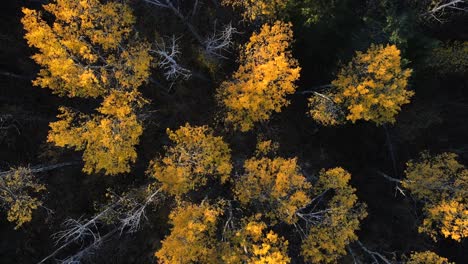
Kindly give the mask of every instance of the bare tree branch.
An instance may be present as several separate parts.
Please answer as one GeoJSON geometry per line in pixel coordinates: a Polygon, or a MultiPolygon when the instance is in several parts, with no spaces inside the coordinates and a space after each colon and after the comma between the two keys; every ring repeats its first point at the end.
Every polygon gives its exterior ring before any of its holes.
{"type": "Polygon", "coordinates": [[[141,220],[146,218],[145,211],[147,207],[160,193],[161,189],[158,189],[147,196],[146,196],[143,203],[134,202],[132,206],[128,210],[128,197],[121,197],[115,202],[96,214],[91,219],[81,220],[69,219],[64,222],[65,229],[54,234],[51,238],[55,239],[55,244],[64,243],[52,253],[42,259],[39,264],[43,263],[55,256],[70,245],[74,243],[83,243],[90,240],[89,244],[76,253],[59,262],[69,264],[80,263],[81,259],[88,257],[91,252],[100,246],[110,237],[120,231],[121,235],[125,229],[129,233],[133,233],[139,230],[141,224],[141,220]],[[102,236],[100,231],[106,224],[105,219],[116,214],[119,222],[113,229],[102,236]]]}
{"type": "Polygon", "coordinates": [[[458,7],[457,5],[465,3],[465,5],[468,1],[466,0],[444,0],[439,4],[437,5],[429,11],[429,13],[434,14],[438,13],[439,12],[443,12],[446,8],[450,9],[454,9],[466,12],[468,11],[468,7],[458,7]]]}
{"type": "Polygon", "coordinates": [[[365,252],[371,256],[374,261],[374,263],[381,263],[377,260],[380,259],[385,263],[388,264],[392,264],[392,262],[388,260],[388,259],[378,252],[369,250],[368,248],[363,245],[360,241],[356,241],[363,250],[365,252]]]}
{"type": "Polygon", "coordinates": [[[179,65],[177,61],[178,57],[181,53],[178,46],[176,36],[172,36],[168,47],[163,39],[160,43],[156,43],[156,50],[152,50],[153,53],[157,54],[160,58],[158,65],[162,70],[163,68],[165,78],[169,81],[173,81],[179,78],[188,79],[191,75],[191,71],[179,65]]]}
{"type": "Polygon", "coordinates": [[[455,12],[462,13],[468,13],[468,0],[440,0],[438,1],[432,1],[433,7],[423,14],[423,16],[432,18],[441,23],[445,22],[447,17],[451,15],[456,14],[455,12]]]}
{"type": "Polygon", "coordinates": [[[215,26],[213,34],[206,39],[204,43],[205,49],[206,52],[211,55],[225,59],[227,58],[221,53],[227,52],[229,48],[234,44],[232,39],[234,34],[239,33],[232,25],[231,23],[224,26],[223,30],[219,31],[216,30],[216,24],[215,26]]]}
{"type": "Polygon", "coordinates": [[[203,44],[204,41],[197,31],[193,26],[187,19],[180,11],[179,8],[174,6],[171,0],[142,0],[147,3],[158,7],[170,9],[186,26],[192,34],[195,39],[200,43],[203,44]]]}
{"type": "Polygon", "coordinates": [[[134,233],[138,231],[140,227],[140,225],[142,218],[146,219],[145,212],[147,206],[152,202],[153,202],[155,197],[159,194],[162,189],[160,188],[154,192],[146,198],[145,202],[142,204],[138,204],[139,206],[134,207],[130,210],[124,214],[124,217],[120,219],[120,233],[122,233],[124,229],[127,229],[128,234],[129,233],[134,233]]]}
{"type": "MultiPolygon", "coordinates": [[[[65,162],[56,164],[48,165],[37,165],[30,168],[30,171],[33,173],[38,173],[53,170],[55,169],[79,164],[79,162],[75,162],[65,162]]],[[[0,176],[3,176],[8,174],[15,170],[13,168],[12,170],[1,172],[0,171],[0,176]]]]}

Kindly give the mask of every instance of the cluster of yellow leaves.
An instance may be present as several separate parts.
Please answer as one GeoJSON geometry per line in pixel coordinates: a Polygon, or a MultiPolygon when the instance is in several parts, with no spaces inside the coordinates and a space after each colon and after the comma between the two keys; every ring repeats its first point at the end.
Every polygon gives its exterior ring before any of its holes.
{"type": "Polygon", "coordinates": [[[25,8],[23,10],[24,15],[22,22],[27,33],[25,37],[31,47],[36,47],[40,51],[32,57],[42,68],[34,84],[44,88],[48,87],[56,94],[72,97],[98,97],[106,94],[112,89],[121,89],[134,90],[149,78],[151,58],[149,54],[150,45],[142,41],[134,41],[129,37],[135,20],[128,6],[117,2],[107,2],[103,4],[98,0],[59,0],[43,6],[55,19],[51,26],[44,20],[39,12],[25,8]]]}
{"type": "Polygon", "coordinates": [[[292,35],[291,24],[278,21],[272,25],[264,24],[259,33],[254,33],[243,49],[240,58],[240,66],[233,76],[233,80],[223,82],[218,90],[217,97],[218,101],[225,107],[227,112],[225,120],[244,132],[252,129],[255,122],[259,122],[268,120],[273,112],[280,112],[282,108],[290,103],[284,96],[294,93],[296,89],[294,82],[299,78],[300,72],[300,68],[297,61],[293,58],[289,47],[292,40],[292,35]]]}
{"type": "MultiPolygon", "coordinates": [[[[258,141],[256,156],[244,162],[244,173],[234,184],[233,191],[236,198],[243,206],[250,208],[251,217],[239,216],[232,211],[220,234],[219,216],[223,215],[222,202],[212,206],[204,202],[199,205],[183,202],[169,215],[173,227],[170,234],[163,240],[161,249],[155,253],[159,263],[239,263],[262,264],[286,264],[291,262],[288,252],[288,241],[269,228],[279,223],[298,224],[298,212],[312,205],[309,195],[313,192],[320,200],[314,207],[322,208],[314,221],[308,223],[310,227],[307,238],[303,241],[302,254],[306,260],[315,263],[328,263],[333,262],[346,253],[345,248],[349,243],[358,239],[355,233],[359,226],[360,220],[366,216],[365,205],[358,203],[354,188],[349,185],[351,175],[342,168],[337,168],[321,171],[319,179],[313,187],[300,172],[297,159],[269,158],[264,156],[272,153],[278,146],[271,141],[258,141]],[[236,227],[235,218],[240,219],[240,227],[236,227]],[[266,221],[260,220],[265,217],[266,221]],[[223,239],[219,240],[221,234],[223,239]]],[[[180,195],[207,182],[205,175],[218,175],[222,182],[226,180],[231,170],[229,150],[221,138],[215,138],[207,127],[192,127],[188,124],[175,131],[168,130],[168,134],[174,145],[168,148],[165,158],[153,162],[150,172],[163,184],[162,188],[171,194],[180,195]],[[218,153],[214,160],[221,161],[230,170],[218,170],[220,164],[208,157],[214,153],[218,153]],[[182,177],[183,183],[178,182],[171,178],[175,175],[182,177]],[[223,181],[222,171],[226,173],[223,181]]]]}
{"type": "Polygon", "coordinates": [[[169,264],[178,263],[182,264],[189,263],[219,263],[217,251],[216,232],[216,225],[218,221],[218,217],[223,214],[221,208],[215,205],[210,205],[205,203],[200,205],[196,205],[188,203],[184,203],[172,211],[169,217],[170,221],[173,226],[170,235],[163,240],[161,249],[154,254],[158,259],[158,263],[169,264]]]}
{"type": "MultiPolygon", "coordinates": [[[[360,120],[372,121],[379,125],[386,123],[394,123],[396,114],[401,110],[401,106],[408,103],[414,92],[407,90],[408,80],[412,71],[409,69],[402,69],[401,62],[400,52],[395,45],[373,45],[364,53],[358,51],[351,62],[340,71],[337,77],[332,83],[332,90],[329,91],[329,98],[345,112],[345,120],[353,122],[360,120]]],[[[311,99],[309,103],[311,107],[318,107],[322,109],[311,110],[312,117],[321,122],[327,125],[332,125],[345,121],[343,120],[333,120],[334,114],[325,112],[321,116],[320,111],[329,109],[327,102],[317,103],[316,100],[328,100],[324,98],[311,99]]]]}
{"type": "Polygon", "coordinates": [[[83,171],[87,173],[104,170],[106,175],[112,175],[130,171],[130,164],[136,160],[137,155],[134,147],[139,143],[139,138],[143,131],[143,129],[133,109],[142,106],[145,102],[137,91],[129,92],[121,92],[114,90],[107,96],[98,110],[99,114],[92,115],[78,114],[67,108],[63,107],[59,108],[62,114],[58,115],[59,120],[50,124],[51,129],[48,136],[48,141],[52,142],[61,147],[72,147],[78,150],[84,150],[83,157],[85,163],[83,171]]]}
{"type": "Polygon", "coordinates": [[[409,78],[412,71],[408,69],[403,70],[401,67],[401,61],[400,52],[395,45],[372,45],[365,53],[357,52],[355,58],[344,68],[340,72],[337,79],[332,82],[332,85],[336,87],[338,91],[334,99],[336,103],[341,104],[346,107],[349,112],[346,118],[354,123],[358,119],[371,120],[378,124],[395,121],[395,116],[401,108],[401,105],[409,103],[409,99],[413,96],[414,92],[406,90],[409,78]]]}
{"type": "Polygon", "coordinates": [[[237,182],[234,187],[234,193],[241,204],[245,206],[250,205],[261,204],[261,208],[267,211],[265,213],[269,218],[280,220],[290,224],[297,222],[296,211],[310,203],[311,200],[308,195],[308,191],[312,187],[301,173],[296,158],[292,159],[276,158],[272,159],[264,157],[262,158],[252,158],[245,161],[244,166],[245,172],[237,182]]]}
{"type": "Polygon", "coordinates": [[[420,159],[417,161],[410,160],[407,164],[407,169],[405,170],[406,178],[403,182],[403,186],[411,191],[416,197],[425,202],[426,217],[418,231],[429,234],[435,240],[438,233],[455,240],[458,241],[468,236],[468,209],[467,205],[468,189],[468,170],[462,164],[458,163],[456,154],[452,153],[445,153],[435,156],[431,156],[427,153],[422,153],[420,159]]]}
{"type": "Polygon", "coordinates": [[[278,148],[279,148],[279,144],[270,140],[259,140],[257,143],[255,155],[258,156],[266,156],[269,154],[275,154],[278,148]]]}
{"type": "Polygon", "coordinates": [[[16,169],[12,169],[8,174],[0,177],[0,202],[8,211],[7,216],[7,220],[16,224],[15,229],[19,229],[23,224],[31,221],[33,211],[42,205],[42,201],[33,196],[47,189],[43,184],[38,183],[34,176],[29,168],[20,167],[16,169]]]}
{"type": "Polygon", "coordinates": [[[223,184],[228,180],[232,168],[230,150],[228,146],[221,137],[214,136],[212,131],[207,126],[193,127],[187,124],[175,131],[167,130],[169,137],[174,144],[166,149],[166,155],[152,162],[150,166],[149,173],[155,177],[162,185],[163,190],[173,195],[179,196],[206,184],[209,177],[218,177],[223,184]]]}
{"type": "Polygon", "coordinates": [[[449,237],[454,240],[460,242],[462,238],[468,237],[468,206],[466,202],[454,200],[446,201],[444,200],[431,207],[427,207],[427,218],[424,219],[422,226],[420,226],[418,230],[429,234],[435,239],[437,234],[433,229],[439,230],[442,235],[446,238],[449,237]]]}
{"type": "Polygon", "coordinates": [[[267,226],[264,222],[260,222],[254,219],[243,220],[243,226],[240,230],[234,231],[228,236],[228,241],[224,246],[221,255],[222,263],[231,264],[243,263],[250,264],[285,264],[290,263],[290,259],[287,253],[288,241],[271,230],[267,232],[267,226]]]}
{"type": "Polygon", "coordinates": [[[444,258],[439,256],[433,252],[429,251],[424,251],[426,252],[417,252],[412,254],[407,264],[454,264],[453,262],[449,262],[447,258],[444,258]]]}
{"type": "Polygon", "coordinates": [[[358,239],[355,233],[359,228],[360,220],[366,217],[365,205],[359,204],[355,193],[355,189],[350,186],[349,183],[351,176],[348,172],[343,169],[338,167],[326,171],[324,170],[320,171],[319,179],[314,188],[316,195],[322,195],[332,189],[334,194],[328,204],[324,218],[320,223],[311,227],[307,238],[303,241],[302,248],[302,254],[306,260],[315,263],[335,263],[337,259],[346,254],[345,246],[358,239]]]}
{"type": "Polygon", "coordinates": [[[234,7],[239,7],[244,9],[243,15],[244,19],[248,20],[253,21],[259,18],[263,18],[272,19],[276,17],[280,11],[284,9],[287,5],[287,1],[283,0],[222,0],[222,5],[228,5],[234,7]]]}
{"type": "Polygon", "coordinates": [[[60,110],[59,121],[50,124],[51,128],[48,141],[60,146],[73,147],[78,150],[84,150],[83,158],[85,162],[84,171],[88,173],[104,170],[106,174],[115,174],[130,171],[129,164],[136,159],[135,147],[142,132],[142,127],[134,110],[141,106],[144,102],[137,90],[149,77],[152,58],[149,53],[150,46],[147,42],[136,39],[131,33],[135,20],[128,5],[119,2],[94,0],[57,0],[44,6],[47,15],[24,7],[22,21],[29,46],[37,48],[39,52],[32,57],[42,67],[37,78],[33,83],[44,88],[49,88],[58,95],[72,97],[105,97],[102,106],[96,110],[100,113],[91,116],[82,114],[78,115],[63,107],[60,110]],[[53,21],[49,23],[42,17],[50,17],[53,21]]]}

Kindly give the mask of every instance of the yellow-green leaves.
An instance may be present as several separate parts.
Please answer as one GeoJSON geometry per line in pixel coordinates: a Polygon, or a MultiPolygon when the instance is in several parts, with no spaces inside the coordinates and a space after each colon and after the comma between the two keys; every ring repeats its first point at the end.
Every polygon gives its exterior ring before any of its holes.
{"type": "Polygon", "coordinates": [[[242,205],[249,207],[258,204],[262,204],[258,209],[264,208],[266,216],[272,219],[277,219],[293,225],[297,220],[296,211],[310,203],[311,200],[308,192],[311,186],[300,172],[300,168],[297,164],[297,159],[292,159],[276,158],[272,159],[264,157],[259,158],[253,158],[245,161],[244,166],[245,173],[237,181],[234,190],[235,195],[242,205]]]}
{"type": "Polygon", "coordinates": [[[58,146],[72,147],[78,150],[84,150],[83,158],[85,162],[84,171],[90,173],[102,170],[111,175],[130,171],[130,165],[137,157],[135,149],[143,129],[135,111],[145,102],[137,90],[149,77],[152,58],[149,53],[150,46],[147,42],[137,39],[132,28],[136,20],[127,4],[113,1],[85,0],[57,0],[44,6],[47,15],[24,7],[22,22],[26,32],[25,36],[30,47],[34,47],[39,51],[32,58],[42,67],[37,78],[32,84],[50,89],[59,96],[103,98],[102,106],[98,109],[98,114],[88,115],[75,113],[64,107],[60,107],[59,121],[50,124],[51,128],[48,140],[58,146]],[[43,20],[45,16],[51,19],[51,24],[43,20]]]}
{"type": "Polygon", "coordinates": [[[77,150],[84,150],[83,159],[85,163],[83,171],[89,174],[95,172],[104,171],[106,175],[113,175],[130,171],[130,164],[136,161],[137,154],[134,147],[139,143],[139,138],[143,131],[143,128],[134,112],[134,108],[140,108],[145,102],[136,91],[130,93],[114,91],[106,97],[100,108],[97,109],[99,113],[94,115],[78,114],[67,108],[63,107],[60,108],[61,114],[58,115],[59,120],[50,124],[51,129],[49,133],[48,140],[58,146],[63,147],[71,147],[77,150]]]}
{"type": "Polygon", "coordinates": [[[365,53],[357,52],[356,55],[350,63],[341,69],[336,79],[332,82],[331,89],[321,96],[315,95],[309,99],[310,116],[324,125],[334,125],[349,121],[353,123],[359,120],[371,121],[379,125],[387,123],[394,123],[396,114],[401,110],[401,106],[408,103],[414,92],[407,90],[408,80],[412,71],[409,69],[403,69],[401,63],[400,51],[393,45],[381,46],[383,45],[372,45],[365,53]],[[337,114],[340,112],[344,114],[337,114]]]}
{"type": "Polygon", "coordinates": [[[468,191],[468,170],[462,164],[458,163],[456,154],[450,153],[443,153],[436,156],[432,156],[427,153],[422,153],[420,158],[415,161],[411,160],[407,163],[406,178],[403,182],[403,186],[411,191],[412,194],[425,203],[424,209],[426,216],[418,230],[430,235],[435,241],[439,233],[444,237],[460,241],[468,236],[468,207],[467,203],[468,191]]]}
{"type": "Polygon", "coordinates": [[[131,34],[135,19],[127,5],[116,2],[102,3],[98,0],[57,0],[56,2],[45,5],[44,9],[55,18],[51,26],[45,22],[41,13],[25,8],[23,10],[24,15],[22,22],[27,33],[25,37],[28,42],[29,46],[37,48],[38,52],[32,57],[42,68],[37,79],[33,83],[44,88],[49,88],[55,93],[62,96],[77,97],[94,97],[103,96],[113,89],[120,89],[133,90],[140,86],[149,76],[149,70],[151,59],[149,52],[150,46],[144,41],[136,41],[131,34]]]}
{"type": "Polygon", "coordinates": [[[454,41],[441,44],[435,48],[431,51],[430,56],[427,60],[427,66],[434,69],[438,72],[442,74],[458,74],[463,75],[468,72],[468,41],[454,41]]]}
{"type": "Polygon", "coordinates": [[[321,215],[317,214],[319,221],[309,229],[308,237],[303,241],[302,248],[302,254],[306,261],[313,263],[334,263],[342,256],[346,254],[346,246],[357,239],[356,232],[359,228],[360,220],[366,217],[365,205],[358,203],[354,188],[349,185],[351,177],[350,173],[339,167],[327,170],[321,170],[318,181],[314,187],[315,196],[325,195],[329,192],[335,193],[328,202],[326,208],[321,215]]]}
{"type": "Polygon", "coordinates": [[[170,213],[169,217],[172,227],[170,235],[162,241],[162,248],[157,251],[155,255],[158,259],[158,263],[166,264],[181,263],[179,264],[200,263],[219,263],[217,254],[216,231],[216,226],[220,215],[222,215],[222,209],[217,205],[210,205],[206,203],[199,205],[188,203],[183,203],[170,213]]]}
{"type": "Polygon", "coordinates": [[[232,168],[231,161],[230,150],[227,144],[223,142],[222,138],[214,136],[212,131],[206,126],[194,127],[187,124],[175,131],[167,130],[169,137],[174,144],[167,148],[165,156],[154,160],[150,166],[149,173],[155,177],[161,184],[164,191],[173,195],[179,196],[196,189],[206,184],[209,178],[219,178],[222,184],[229,178],[232,168]]]}
{"type": "Polygon", "coordinates": [[[291,24],[289,24],[278,21],[271,25],[267,24],[263,25],[259,33],[255,33],[251,36],[250,40],[244,47],[240,56],[240,65],[238,69],[234,74],[231,81],[224,81],[218,89],[217,98],[226,111],[225,121],[232,124],[236,128],[244,132],[253,129],[254,123],[268,121],[274,112],[280,112],[283,107],[289,104],[286,96],[295,92],[296,88],[294,82],[299,79],[300,68],[297,62],[292,56],[290,49],[290,44],[292,41],[292,35],[291,24]]]}
{"type": "Polygon", "coordinates": [[[412,254],[407,264],[454,264],[453,262],[449,262],[448,259],[441,257],[434,253],[430,251],[425,251],[423,252],[417,252],[412,254]]]}
{"type": "Polygon", "coordinates": [[[253,21],[260,18],[273,19],[277,16],[279,12],[285,8],[288,2],[284,0],[222,0],[222,5],[229,5],[236,8],[238,7],[243,9],[243,14],[244,19],[248,20],[253,21]]]}
{"type": "Polygon", "coordinates": [[[266,224],[253,217],[254,218],[244,219],[242,221],[242,227],[238,230],[234,230],[230,232],[227,238],[228,242],[224,244],[221,255],[222,263],[231,264],[243,263],[256,264],[285,264],[290,263],[290,258],[287,253],[288,247],[288,241],[271,230],[268,231],[266,224]]]}
{"type": "Polygon", "coordinates": [[[41,192],[45,191],[47,189],[43,184],[39,183],[29,168],[19,167],[20,168],[13,169],[5,175],[0,176],[0,203],[4,208],[8,210],[7,216],[7,220],[16,224],[15,229],[17,229],[26,223],[31,222],[33,211],[42,205],[42,201],[36,197],[41,192]]]}

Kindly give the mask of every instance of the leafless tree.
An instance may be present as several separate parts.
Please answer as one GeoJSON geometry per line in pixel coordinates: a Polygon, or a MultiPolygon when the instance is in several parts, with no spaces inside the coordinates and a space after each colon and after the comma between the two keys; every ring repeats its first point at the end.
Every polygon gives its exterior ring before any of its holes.
{"type": "Polygon", "coordinates": [[[190,78],[191,74],[191,71],[181,66],[180,65],[177,60],[181,53],[175,36],[172,36],[168,46],[163,39],[160,43],[156,43],[156,49],[151,51],[156,54],[160,57],[158,65],[162,70],[163,68],[165,78],[169,81],[174,81],[179,78],[186,79],[190,78]]]}
{"type": "Polygon", "coordinates": [[[63,244],[50,254],[42,259],[38,264],[44,263],[54,257],[64,249],[70,245],[78,242],[83,244],[87,239],[91,239],[92,243],[75,254],[62,261],[62,263],[72,264],[73,263],[79,263],[80,258],[86,257],[85,252],[89,252],[90,248],[95,248],[100,245],[104,238],[108,238],[108,233],[104,236],[100,235],[99,225],[101,225],[103,218],[112,213],[120,201],[119,201],[107,207],[99,213],[88,219],[84,220],[80,219],[77,220],[73,219],[68,219],[63,223],[65,229],[52,235],[56,245],[63,243],[63,244]]]}
{"type": "Polygon", "coordinates": [[[62,242],[78,242],[82,243],[85,239],[90,237],[94,241],[100,240],[100,236],[98,226],[104,217],[111,212],[116,205],[113,205],[108,207],[90,219],[68,219],[63,223],[65,229],[56,233],[52,236],[55,240],[56,245],[62,242]]]}
{"type": "Polygon", "coordinates": [[[213,34],[206,38],[204,44],[207,54],[226,59],[223,53],[227,52],[229,48],[233,46],[233,35],[239,32],[233,27],[231,23],[225,25],[223,29],[219,32],[216,28],[216,24],[215,26],[213,34]]]}
{"type": "Polygon", "coordinates": [[[63,260],[59,260],[58,263],[63,264],[78,264],[82,263],[82,260],[89,258],[95,250],[96,250],[109,238],[116,234],[118,230],[118,228],[114,228],[99,239],[93,242],[87,246],[80,249],[79,251],[63,260]]]}
{"type": "Polygon", "coordinates": [[[120,219],[120,231],[121,233],[126,229],[128,233],[133,233],[139,230],[142,219],[146,219],[145,211],[147,206],[152,203],[159,193],[160,193],[161,189],[158,189],[148,196],[143,203],[139,203],[135,202],[133,207],[129,210],[123,213],[123,215],[120,219]]]}
{"type": "Polygon", "coordinates": [[[446,20],[446,17],[450,16],[456,13],[468,13],[468,0],[439,0],[437,1],[432,1],[429,10],[425,14],[425,16],[432,18],[442,23],[446,20]]]}
{"type": "Polygon", "coordinates": [[[63,250],[69,246],[76,243],[81,243],[82,246],[78,252],[60,261],[63,264],[71,264],[80,263],[82,259],[90,257],[92,253],[113,236],[120,233],[121,236],[124,231],[128,233],[133,233],[139,230],[142,220],[146,219],[145,212],[147,206],[156,200],[160,193],[161,189],[158,189],[144,197],[143,202],[139,203],[136,199],[125,196],[118,197],[116,201],[99,212],[89,219],[67,219],[64,223],[64,230],[55,233],[52,237],[55,241],[56,245],[61,244],[56,250],[41,260],[39,264],[43,263],[59,254],[63,250]],[[111,229],[106,223],[110,219],[115,219],[117,220],[111,229]],[[106,232],[102,232],[103,229],[111,230],[106,232]]]}

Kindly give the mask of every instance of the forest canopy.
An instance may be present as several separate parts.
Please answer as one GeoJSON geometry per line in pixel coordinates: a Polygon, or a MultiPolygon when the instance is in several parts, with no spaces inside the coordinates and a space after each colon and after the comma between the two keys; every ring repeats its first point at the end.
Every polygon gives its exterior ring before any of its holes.
{"type": "Polygon", "coordinates": [[[440,264],[467,263],[466,248],[468,232],[468,85],[468,1],[464,0],[283,0],[23,0],[6,2],[0,12],[0,81],[0,228],[4,239],[0,246],[0,263],[197,263],[268,264],[311,263],[440,264]]]}

